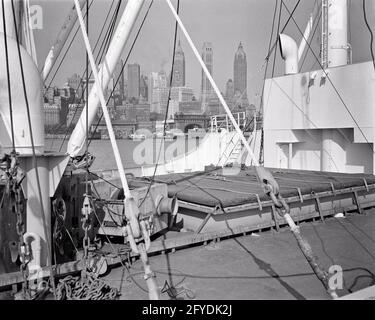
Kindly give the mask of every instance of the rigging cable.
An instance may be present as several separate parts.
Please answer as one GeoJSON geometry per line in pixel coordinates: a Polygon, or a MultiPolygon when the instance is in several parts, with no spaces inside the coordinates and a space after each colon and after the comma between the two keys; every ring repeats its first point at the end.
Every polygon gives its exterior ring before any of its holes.
{"type": "MultiPolygon", "coordinates": [[[[317,30],[320,24],[321,18],[321,9],[319,12],[319,19],[318,19],[312,35],[310,41],[310,45],[312,45],[313,40],[315,36],[317,30]]],[[[306,51],[306,52],[300,66],[299,71],[301,72],[305,62],[308,55],[308,51],[306,51]]],[[[309,69],[312,70],[312,68],[309,69]]]]}
{"type": "MultiPolygon", "coordinates": [[[[364,138],[367,144],[371,149],[373,153],[375,153],[374,149],[371,146],[371,144],[364,133],[362,129],[359,125],[357,121],[354,117],[352,113],[342,97],[338,90],[329,76],[327,72],[324,68],[318,57],[316,55],[308,41],[306,41],[305,37],[302,31],[293,17],[292,18],[294,23],[301,34],[303,38],[306,42],[309,48],[323,72],[325,76],[328,80],[333,88],[339,99],[354,122],[364,138]]],[[[282,3],[288,12],[290,13],[290,11],[286,5],[283,0],[281,0],[282,3]]]]}
{"type": "Polygon", "coordinates": [[[48,230],[46,225],[44,208],[42,196],[41,186],[38,168],[37,163],[37,159],[35,149],[31,119],[30,108],[26,88],[26,84],[22,58],[19,37],[17,27],[17,21],[15,13],[14,2],[15,1],[11,0],[13,19],[14,24],[18,55],[20,67],[22,84],[23,88],[23,93],[25,101],[26,108],[28,121],[30,138],[32,147],[32,153],[33,161],[37,183],[37,187],[38,191],[42,218],[44,231],[46,235],[46,242],[48,253],[47,257],[47,262],[49,262],[50,275],[50,279],[54,296],[56,298],[56,290],[54,278],[54,271],[52,267],[51,246],[51,241],[48,230]]]}
{"type": "MultiPolygon", "coordinates": [[[[107,101],[107,105],[108,104],[113,95],[114,91],[117,86],[124,71],[124,69],[132,51],[141,31],[145,21],[151,8],[153,4],[154,0],[151,0],[150,4],[147,10],[139,28],[126,58],[119,74],[107,101]]],[[[92,140],[103,117],[103,113],[99,118],[93,131],[90,138],[89,145],[90,145],[92,140]]]]}
{"type": "Polygon", "coordinates": [[[349,1],[348,4],[348,13],[349,11],[348,18],[348,41],[350,45],[352,42],[352,21],[351,14],[350,14],[352,11],[352,2],[351,0],[347,0],[349,1]]]}
{"type": "Polygon", "coordinates": [[[117,251],[116,251],[109,237],[105,231],[105,228],[103,228],[103,225],[99,218],[97,213],[95,209],[94,203],[92,203],[93,211],[94,215],[101,227],[101,229],[103,232],[111,248],[113,254],[118,258],[121,265],[128,273],[129,275],[129,277],[138,288],[147,293],[149,292],[149,291],[145,289],[135,280],[128,267],[126,264],[124,264],[123,260],[119,252],[117,251]]]}
{"type": "MultiPolygon", "coordinates": [[[[79,30],[79,28],[78,28],[73,36],[73,37],[68,46],[68,47],[65,52],[51,80],[46,90],[48,90],[50,87],[54,79],[62,64],[73,43],[77,34],[79,30]]],[[[90,8],[92,4],[94,0],[92,0],[90,4],[90,8]]],[[[46,82],[46,79],[45,80],[46,82]]]]}
{"type": "MultiPolygon", "coordinates": [[[[112,37],[115,23],[116,24],[121,3],[119,0],[117,7],[114,12],[107,30],[104,36],[104,38],[100,47],[97,55],[96,62],[101,61],[104,55],[107,50],[109,45],[108,40],[112,37]]],[[[67,137],[73,120],[78,112],[78,108],[75,108],[72,118],[72,120],[69,124],[67,128],[63,139],[60,145],[59,152],[61,152],[62,148],[67,137]]],[[[84,97],[85,90],[88,90],[88,83],[83,88],[81,95],[77,103],[81,103],[84,97]]],[[[77,91],[83,83],[83,78],[86,71],[85,69],[82,74],[80,82],[75,91],[77,91]]],[[[101,35],[99,35],[94,50],[99,42],[101,35]]],[[[92,72],[91,70],[89,78],[91,77],[92,72]]],[[[105,21],[102,31],[104,28],[106,23],[105,21]]],[[[110,9],[107,16],[109,15],[111,8],[110,9]]]]}
{"type": "MultiPolygon", "coordinates": [[[[59,70],[67,55],[72,45],[79,30],[79,26],[72,38],[63,56],[60,61],[58,66],[55,71],[52,77],[46,90],[48,90],[50,87],[59,70]]],[[[113,0],[109,10],[108,11],[106,18],[104,19],[104,23],[93,50],[94,52],[99,42],[101,36],[104,30],[106,24],[108,20],[108,17],[111,11],[113,4],[114,0],[113,0]]],[[[79,87],[82,83],[82,78],[81,81],[76,89],[77,91],[79,87]]],[[[92,1],[89,7],[91,7],[93,0],[92,1]]],[[[85,15],[84,17],[86,17],[86,12],[85,15]]],[[[83,75],[85,72],[84,70],[83,75]]],[[[83,76],[82,74],[82,76],[81,79],[83,76]]]]}
{"type": "MultiPolygon", "coordinates": [[[[14,197],[15,204],[14,207],[17,218],[16,227],[16,231],[19,238],[18,243],[18,253],[21,260],[20,268],[23,278],[23,284],[22,289],[25,300],[30,298],[30,292],[27,283],[28,278],[26,258],[25,252],[21,249],[26,245],[23,237],[25,232],[25,225],[22,218],[23,211],[18,204],[20,200],[20,186],[18,183],[17,178],[14,180],[14,174],[10,172],[11,168],[8,172],[9,176],[7,179],[7,188],[11,189],[14,195],[10,195],[12,199],[14,197]]],[[[4,0],[2,0],[3,35],[4,39],[5,58],[7,78],[9,110],[11,127],[11,136],[12,150],[10,156],[10,162],[15,161],[15,169],[17,169],[18,164],[16,151],[15,147],[14,128],[13,118],[12,97],[9,63],[8,47],[6,23],[4,0]]],[[[0,206],[1,209],[7,191],[3,189],[3,194],[0,206]]]]}
{"type": "Polygon", "coordinates": [[[366,0],[363,0],[363,6],[362,4],[364,19],[365,23],[369,31],[371,39],[370,42],[370,51],[374,68],[375,71],[375,58],[373,48],[374,39],[374,35],[368,20],[367,17],[366,4],[366,0]]]}
{"type": "MultiPolygon", "coordinates": [[[[298,0],[298,1],[292,11],[293,12],[288,11],[289,15],[289,16],[280,33],[283,33],[288,25],[294,14],[296,10],[299,5],[301,0],[298,0]]],[[[266,59],[269,59],[273,51],[276,47],[278,43],[278,36],[276,40],[273,44],[271,48],[268,52],[266,56],[266,59]]]]}
{"type": "MultiPolygon", "coordinates": [[[[108,42],[107,36],[112,37],[111,30],[113,30],[113,25],[117,19],[119,8],[121,4],[121,1],[119,1],[117,7],[114,12],[104,37],[103,41],[99,49],[96,61],[99,59],[100,62],[104,54],[106,46],[108,42]]],[[[78,104],[81,103],[84,97],[84,93],[88,87],[88,83],[83,88],[83,80],[86,70],[84,70],[81,77],[80,76],[80,81],[78,85],[75,89],[76,93],[82,85],[83,90],[81,96],[77,101],[78,104]]],[[[96,49],[108,20],[108,18],[114,3],[114,0],[112,0],[112,3],[106,17],[100,33],[96,41],[93,51],[96,49]]],[[[72,44],[75,37],[79,30],[78,28],[61,61],[60,60],[60,64],[53,77],[55,77],[69,50],[72,44]]],[[[69,132],[72,123],[71,121],[67,127],[65,131],[64,137],[62,141],[59,150],[60,153],[69,132]]],[[[75,117],[77,113],[79,108],[75,108],[72,118],[72,121],[75,117]]],[[[54,139],[52,139],[51,150],[53,146],[54,139]]],[[[49,82],[52,83],[53,79],[49,82]]],[[[91,7],[92,1],[89,7],[91,7]]],[[[90,78],[92,73],[90,73],[90,78]]]]}
{"type": "MultiPolygon", "coordinates": [[[[89,108],[88,102],[89,92],[88,94],[89,74],[89,61],[88,54],[85,49],[86,63],[86,124],[85,122],[86,130],[86,135],[85,139],[86,145],[86,149],[85,154],[86,152],[86,172],[85,179],[86,177],[86,181],[85,192],[87,197],[88,195],[88,183],[89,175],[88,168],[89,164],[88,149],[89,148],[88,143],[88,129],[89,125],[88,120],[88,106],[89,108]]],[[[87,35],[89,38],[89,8],[88,4],[89,0],[86,0],[86,25],[87,35]]]]}
{"type": "Polygon", "coordinates": [[[105,182],[110,185],[119,190],[121,190],[121,188],[117,186],[108,180],[91,171],[88,172],[93,175],[97,178],[105,182]]]}
{"type": "MultiPolygon", "coordinates": [[[[48,87],[45,92],[49,89],[63,62],[75,38],[77,34],[79,29],[77,29],[69,45],[60,62],[58,67],[55,71],[52,79],[50,82],[48,87]]],[[[105,21],[103,25],[100,33],[94,47],[94,51],[95,51],[105,27],[106,24],[110,13],[114,3],[114,0],[112,0],[112,3],[105,19],[103,20],[105,21]]],[[[82,79],[85,73],[85,70],[80,78],[80,81],[76,88],[74,89],[76,93],[81,85],[82,85],[82,79]]],[[[62,144],[63,144],[65,140],[69,130],[70,124],[66,129],[65,133],[62,144]]],[[[52,151],[54,143],[55,139],[53,136],[50,148],[52,151]]],[[[56,127],[56,131],[60,129],[65,124],[61,124],[56,127]]],[[[83,97],[83,93],[78,101],[81,102],[83,97]]],[[[76,112],[77,108],[75,111],[72,119],[74,119],[76,112]]],[[[60,146],[59,152],[61,152],[61,150],[62,146],[60,146]]],[[[89,6],[90,8],[92,3],[92,1],[89,6]]],[[[101,50],[102,49],[99,49],[99,54],[101,50]]]]}
{"type": "MultiPolygon", "coordinates": [[[[174,33],[173,54],[172,58],[171,75],[169,81],[168,96],[166,109],[165,114],[163,129],[163,136],[162,141],[160,144],[158,155],[153,174],[151,179],[145,196],[141,202],[139,206],[139,208],[143,204],[147,197],[149,193],[155,177],[157,170],[160,158],[161,153],[164,146],[166,131],[166,127],[168,118],[169,106],[170,104],[171,90],[174,74],[174,70],[175,56],[177,39],[178,29],[178,23],[176,20],[175,25],[174,33]]],[[[179,14],[180,6],[180,0],[177,0],[177,14],[179,14]]]]}
{"type": "MultiPolygon", "coordinates": [[[[22,249],[25,245],[24,238],[23,238],[25,231],[24,227],[25,225],[23,221],[22,216],[23,211],[18,204],[18,201],[20,201],[20,185],[17,186],[18,182],[14,180],[13,173],[9,172],[8,182],[6,188],[12,189],[14,199],[15,203],[14,207],[17,218],[16,227],[16,231],[19,238],[18,243],[18,253],[21,261],[20,268],[23,278],[22,292],[23,292],[24,299],[31,299],[30,294],[29,288],[27,283],[28,277],[26,258],[26,254],[22,249]]],[[[12,151],[10,157],[10,162],[15,161],[15,169],[18,167],[17,154],[15,148],[14,130],[13,121],[13,117],[11,84],[9,66],[8,46],[7,37],[7,33],[5,17],[5,11],[4,0],[2,0],[2,7],[3,29],[4,44],[5,52],[5,60],[6,66],[7,78],[9,109],[11,125],[11,133],[12,151]]],[[[7,191],[3,189],[3,194],[2,199],[0,204],[0,208],[3,206],[3,202],[7,191]]]]}
{"type": "MultiPolygon", "coordinates": [[[[267,63],[267,69],[270,57],[273,51],[276,47],[278,43],[278,34],[276,35],[276,39],[271,47],[271,44],[273,36],[273,30],[272,30],[270,42],[268,52],[265,59],[267,63]]],[[[286,28],[288,25],[294,13],[298,7],[300,3],[300,0],[296,3],[296,4],[291,13],[289,11],[289,16],[282,29],[280,33],[283,33],[286,28]]],[[[262,124],[261,143],[261,148],[259,156],[259,164],[263,164],[264,159],[262,158],[262,154],[264,137],[263,124],[262,124]]],[[[262,123],[263,123],[264,118],[263,113],[264,113],[263,106],[263,97],[264,85],[263,83],[263,87],[261,99],[262,117],[262,123]]],[[[275,16],[277,8],[277,2],[276,0],[275,14],[274,12],[273,25],[275,21],[275,16]]],[[[282,6],[280,3],[280,16],[281,14],[281,10],[282,6]]],[[[264,79],[266,79],[266,73],[265,71],[265,75],[264,79]]],[[[279,20],[279,25],[280,23],[280,18],[279,20]]],[[[274,63],[275,65],[275,60],[274,63]]]]}
{"type": "MultiPolygon", "coordinates": [[[[266,80],[269,63],[269,56],[267,56],[266,61],[266,66],[264,74],[263,85],[261,97],[260,104],[261,115],[263,116],[263,105],[264,94],[265,80],[266,80]]],[[[278,3],[278,0],[276,0],[275,3],[271,33],[271,34],[268,47],[268,52],[270,52],[273,36],[274,32],[274,28],[276,20],[276,15],[278,3]]],[[[264,158],[263,153],[264,135],[264,131],[262,123],[260,148],[259,159],[259,163],[263,165],[263,160],[264,158]]],[[[280,3],[280,8],[279,15],[277,31],[276,35],[276,39],[278,38],[281,16],[281,9],[282,7],[280,3]]],[[[274,71],[275,62],[276,56],[276,50],[275,53],[273,64],[273,69],[272,74],[274,71]]],[[[262,116],[262,122],[263,123],[263,118],[262,116]]],[[[254,144],[254,149],[255,147],[255,142],[254,144]]]]}
{"type": "MultiPolygon", "coordinates": [[[[270,39],[269,38],[268,50],[267,52],[271,51],[270,50],[273,38],[275,22],[276,18],[277,8],[278,4],[278,0],[275,0],[275,5],[274,9],[272,25],[270,39]]],[[[260,103],[260,109],[262,108],[264,95],[263,95],[266,77],[267,77],[267,73],[269,64],[269,58],[266,59],[266,65],[263,80],[263,85],[261,98],[260,103]]]]}
{"type": "MultiPolygon", "coordinates": [[[[282,10],[282,6],[280,2],[280,5],[278,18],[277,35],[276,33],[277,40],[279,37],[280,26],[281,20],[282,10]]],[[[273,65],[271,77],[274,77],[275,67],[276,63],[276,59],[277,53],[276,55],[277,50],[275,50],[274,54],[273,65]]]]}
{"type": "Polygon", "coordinates": [[[10,119],[11,129],[12,149],[12,153],[15,154],[16,152],[15,147],[14,128],[13,115],[12,100],[11,85],[10,74],[9,65],[8,48],[7,33],[5,17],[5,8],[4,1],[6,0],[2,0],[2,7],[3,29],[4,42],[5,52],[5,60],[6,64],[7,80],[9,105],[10,119]]]}
{"type": "MultiPolygon", "coordinates": [[[[90,239],[88,236],[88,230],[93,226],[90,223],[90,208],[86,206],[85,202],[89,197],[89,187],[88,183],[89,177],[88,168],[89,164],[88,149],[88,129],[89,125],[88,120],[88,100],[89,94],[88,90],[89,80],[89,60],[88,53],[85,49],[86,69],[86,92],[85,90],[86,95],[85,99],[86,109],[86,122],[85,120],[86,132],[85,139],[86,147],[85,156],[86,154],[85,186],[85,198],[82,210],[83,217],[82,219],[83,223],[82,226],[84,231],[83,246],[84,254],[83,258],[84,266],[84,270],[85,272],[89,271],[89,261],[88,263],[90,244],[90,239]]],[[[87,2],[86,9],[86,29],[87,37],[89,40],[89,13],[88,0],[85,1],[87,2]]]]}

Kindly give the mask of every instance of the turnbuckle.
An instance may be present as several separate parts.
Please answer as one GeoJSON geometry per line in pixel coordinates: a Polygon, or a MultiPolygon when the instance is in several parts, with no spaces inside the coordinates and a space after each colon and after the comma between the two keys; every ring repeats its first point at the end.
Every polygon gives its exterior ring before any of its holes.
{"type": "Polygon", "coordinates": [[[285,200],[280,194],[276,195],[272,192],[270,192],[269,195],[274,204],[277,211],[280,216],[283,217],[286,213],[289,214],[290,212],[290,208],[288,204],[287,204],[285,200]]]}
{"type": "MultiPolygon", "coordinates": [[[[147,229],[146,224],[144,220],[139,221],[140,230],[141,228],[142,240],[144,241],[146,252],[149,250],[151,243],[148,230],[147,229]]],[[[132,229],[129,223],[126,226],[126,228],[128,239],[129,244],[134,253],[139,254],[138,246],[134,236],[133,233],[132,229]]]]}
{"type": "Polygon", "coordinates": [[[92,211],[90,201],[89,196],[85,195],[84,201],[81,213],[82,211],[83,218],[81,219],[82,223],[82,227],[84,231],[85,230],[89,231],[92,227],[91,223],[89,218],[92,211]]]}
{"type": "Polygon", "coordinates": [[[81,156],[77,156],[74,158],[72,160],[71,164],[73,169],[76,170],[80,169],[84,169],[88,170],[91,166],[95,159],[95,158],[91,153],[87,152],[81,156]]]}
{"type": "Polygon", "coordinates": [[[127,220],[126,231],[127,231],[128,241],[132,250],[137,254],[139,253],[137,242],[142,238],[145,244],[146,252],[150,247],[150,239],[148,230],[146,224],[144,220],[139,221],[139,209],[137,203],[133,197],[128,197],[124,199],[125,215],[127,220]]]}
{"type": "Polygon", "coordinates": [[[280,189],[277,182],[271,173],[265,167],[257,166],[256,171],[258,178],[265,193],[270,197],[274,204],[277,211],[280,216],[284,216],[285,213],[290,213],[290,207],[282,197],[280,193],[280,189]]]}

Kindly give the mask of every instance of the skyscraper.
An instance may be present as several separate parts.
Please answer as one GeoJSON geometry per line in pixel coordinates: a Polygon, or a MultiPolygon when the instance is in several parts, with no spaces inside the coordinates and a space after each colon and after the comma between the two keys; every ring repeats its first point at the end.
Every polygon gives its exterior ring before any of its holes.
{"type": "Polygon", "coordinates": [[[164,70],[161,70],[158,74],[159,87],[168,87],[169,85],[168,78],[164,70]]]}
{"type": "Polygon", "coordinates": [[[153,93],[155,88],[159,87],[158,73],[154,72],[152,72],[149,74],[148,81],[148,101],[151,105],[153,102],[153,93]]]}
{"type": "Polygon", "coordinates": [[[138,101],[140,94],[140,65],[138,64],[129,64],[128,67],[128,98],[129,100],[133,98],[137,99],[138,101]]]}
{"type": "Polygon", "coordinates": [[[68,86],[74,89],[76,94],[76,97],[81,98],[82,94],[82,88],[81,77],[75,73],[69,78],[68,79],[68,86]]]}
{"type": "Polygon", "coordinates": [[[171,87],[170,99],[174,101],[181,102],[185,102],[192,101],[194,95],[193,90],[192,88],[188,87],[173,87],[172,89],[171,87]]]}
{"type": "Polygon", "coordinates": [[[124,72],[121,72],[123,68],[123,60],[121,59],[116,65],[113,74],[113,82],[114,94],[120,97],[120,99],[121,101],[124,97],[125,91],[125,87],[124,72]],[[117,86],[116,84],[117,81],[117,86]]]}
{"type": "Polygon", "coordinates": [[[240,42],[237,52],[235,53],[234,66],[234,89],[235,93],[239,92],[243,99],[247,97],[247,64],[246,55],[243,49],[242,43],[240,42]]]}
{"type": "Polygon", "coordinates": [[[226,92],[225,94],[227,99],[233,99],[234,95],[234,85],[232,79],[229,79],[226,84],[226,92]]]}
{"type": "Polygon", "coordinates": [[[166,107],[167,106],[169,90],[167,84],[167,77],[164,71],[160,71],[159,73],[152,72],[149,76],[149,83],[148,90],[149,102],[151,106],[151,112],[161,113],[161,114],[165,113],[166,107]]]}
{"type": "MultiPolygon", "coordinates": [[[[201,96],[202,106],[204,112],[205,112],[208,104],[208,100],[209,100],[212,94],[213,90],[211,85],[202,68],[201,96]]],[[[213,75],[213,53],[212,44],[209,42],[204,42],[202,50],[202,58],[207,68],[211,75],[213,75]]]]}
{"type": "Polygon", "coordinates": [[[173,73],[172,82],[172,87],[181,87],[185,86],[185,57],[179,40],[178,45],[178,46],[176,50],[174,61],[173,73]]]}
{"type": "Polygon", "coordinates": [[[147,101],[148,99],[148,80],[147,76],[142,75],[140,81],[140,96],[147,101]]]}

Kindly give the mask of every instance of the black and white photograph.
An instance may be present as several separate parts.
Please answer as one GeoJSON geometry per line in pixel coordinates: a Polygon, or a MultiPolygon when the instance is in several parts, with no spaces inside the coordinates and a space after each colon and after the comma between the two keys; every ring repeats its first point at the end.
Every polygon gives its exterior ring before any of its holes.
{"type": "Polygon", "coordinates": [[[237,301],[375,300],[375,0],[0,0],[0,301],[63,301],[68,305],[76,300],[134,302],[125,306],[138,319],[194,317],[231,318],[241,312],[237,301]]]}

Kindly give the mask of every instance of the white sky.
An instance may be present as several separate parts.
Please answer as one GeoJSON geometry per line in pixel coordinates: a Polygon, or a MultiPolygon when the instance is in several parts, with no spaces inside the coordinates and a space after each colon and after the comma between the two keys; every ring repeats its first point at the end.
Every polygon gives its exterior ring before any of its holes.
{"type": "MultiPolygon", "coordinates": [[[[234,55],[241,40],[247,55],[248,73],[248,95],[250,102],[259,105],[255,95],[260,93],[263,75],[261,68],[266,54],[271,31],[273,12],[276,0],[180,0],[180,15],[184,23],[199,51],[204,41],[212,42],[214,53],[214,66],[213,75],[220,89],[224,92],[226,80],[233,77],[233,65],[234,55]]],[[[152,71],[159,71],[163,68],[166,72],[170,72],[173,46],[174,21],[165,0],[154,0],[153,6],[127,63],[139,63],[141,67],[141,73],[147,75],[152,71]]],[[[43,29],[34,31],[40,69],[44,60],[57,35],[66,16],[73,4],[73,0],[32,0],[31,3],[41,5],[43,9],[43,29]]],[[[364,24],[362,9],[362,0],[349,0],[351,4],[351,36],[354,62],[361,62],[370,60],[369,44],[370,36],[364,24]]],[[[55,85],[62,85],[70,75],[74,73],[83,74],[85,54],[81,33],[79,32],[54,81],[55,85]]],[[[199,97],[199,91],[201,79],[201,70],[182,33],[178,32],[185,55],[186,63],[186,84],[194,89],[195,95],[199,97]]],[[[90,17],[91,41],[93,46],[101,28],[112,0],[94,0],[90,17]]],[[[314,0],[302,0],[295,14],[295,18],[300,28],[304,30],[309,16],[314,5],[314,0]]],[[[285,32],[300,42],[301,36],[292,20],[285,32]]],[[[375,33],[375,1],[368,0],[369,21],[373,23],[373,29],[375,33]]],[[[132,40],[151,0],[146,0],[138,22],[132,34],[132,40]]],[[[283,64],[280,58],[279,49],[277,55],[275,75],[282,75],[283,64]]],[[[298,0],[284,0],[291,12],[298,0]]],[[[281,25],[285,24],[288,14],[283,7],[281,21],[281,25]]],[[[313,43],[316,54],[319,55],[319,41],[316,37],[313,43]]],[[[307,70],[312,67],[314,60],[307,58],[306,65],[307,70]]],[[[130,45],[124,49],[123,58],[127,55],[130,45]]],[[[126,1],[122,1],[121,12],[125,6],[126,1]]],[[[318,28],[317,35],[321,34],[318,28]]],[[[178,1],[174,0],[174,6],[178,1]]]]}

